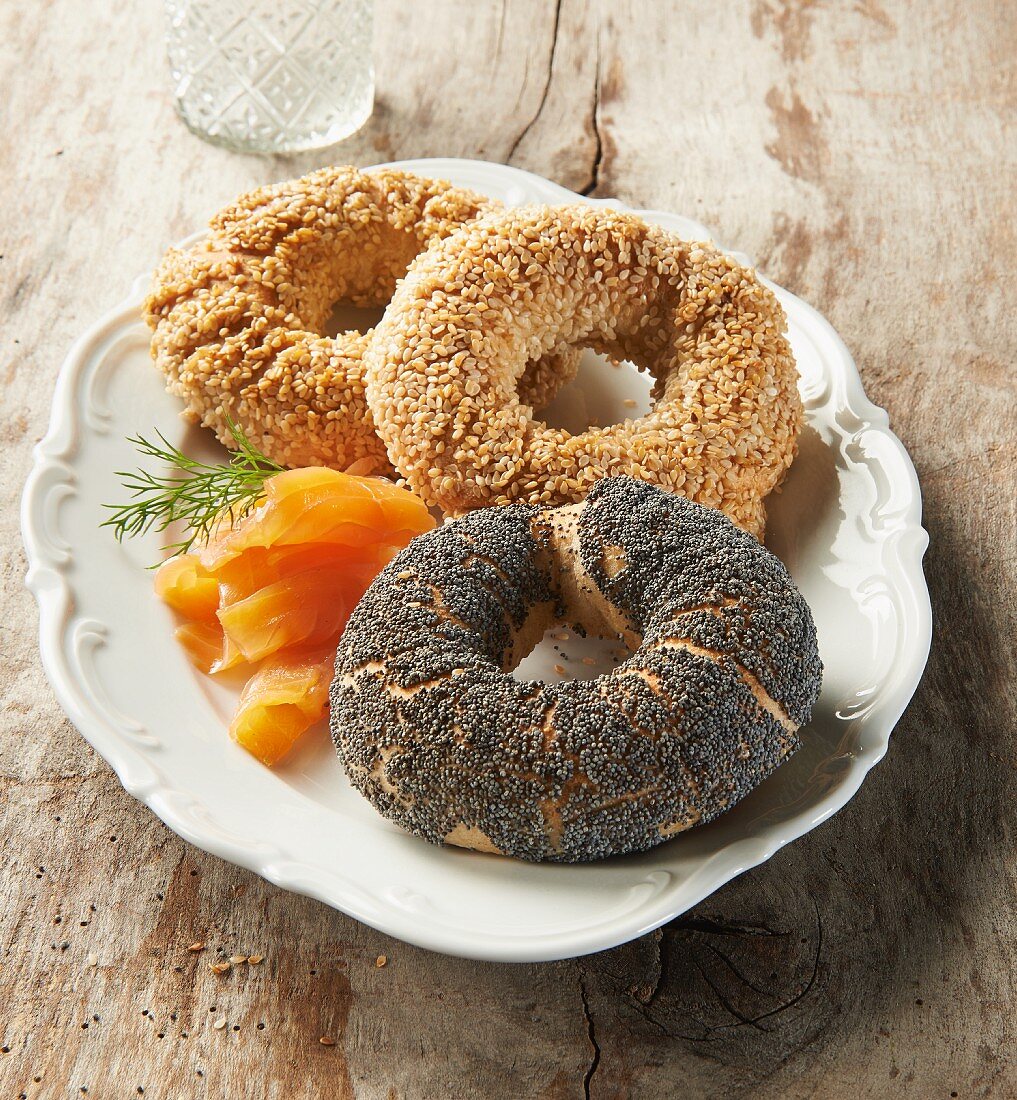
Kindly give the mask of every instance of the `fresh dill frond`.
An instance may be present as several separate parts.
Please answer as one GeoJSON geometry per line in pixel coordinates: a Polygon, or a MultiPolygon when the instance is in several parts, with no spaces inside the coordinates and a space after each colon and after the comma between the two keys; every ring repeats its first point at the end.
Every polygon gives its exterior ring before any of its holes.
{"type": "Polygon", "coordinates": [[[189,458],[159,432],[155,443],[140,435],[128,439],[143,457],[157,461],[166,468],[154,472],[141,468],[134,471],[116,471],[131,499],[128,504],[104,505],[111,513],[100,526],[111,528],[118,541],[154,530],[161,533],[174,523],[183,523],[186,533],[184,538],[162,548],[175,553],[185,553],[196,543],[206,542],[222,522],[234,522],[250,511],[261,494],[266,480],[284,469],[256,449],[239,425],[227,416],[226,423],[236,445],[227,463],[211,464],[189,458]]]}

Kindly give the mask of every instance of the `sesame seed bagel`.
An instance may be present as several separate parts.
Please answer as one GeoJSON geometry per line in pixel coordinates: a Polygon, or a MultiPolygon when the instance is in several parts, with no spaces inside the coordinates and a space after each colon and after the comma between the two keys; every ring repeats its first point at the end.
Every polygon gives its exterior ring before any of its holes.
{"type": "Polygon", "coordinates": [[[514,503],[560,504],[578,501],[602,476],[623,474],[649,481],[726,512],[741,527],[760,535],[765,521],[763,499],[782,479],[793,458],[803,417],[794,360],[784,333],[785,317],[777,300],[752,271],[708,244],[689,243],[630,214],[581,206],[523,208],[490,214],[461,228],[418,258],[394,295],[366,356],[367,398],[394,467],[425,500],[455,514],[483,505],[514,503]],[[654,376],[654,406],[646,416],[575,435],[535,420],[515,389],[527,361],[562,344],[589,346],[613,358],[628,359],[654,376]]]}
{"type": "MultiPolygon", "coordinates": [[[[363,472],[389,472],[391,468],[366,403],[362,360],[371,335],[351,331],[330,339],[322,332],[338,300],[370,307],[384,306],[412,260],[431,242],[499,204],[443,181],[424,179],[391,169],[363,172],[351,167],[334,167],[244,195],[212,218],[210,236],[191,249],[169,251],[156,272],[143,312],[153,332],[151,351],[172,392],[183,399],[187,417],[213,429],[224,444],[235,445],[225,419],[230,416],[264,454],[287,466],[321,464],[363,472]]],[[[521,387],[524,399],[541,408],[577,370],[579,352],[567,351],[531,364],[521,387]]]]}
{"type": "Polygon", "coordinates": [[[721,513],[632,478],[610,478],[595,484],[584,503],[552,509],[522,504],[476,511],[414,539],[375,580],[353,613],[340,642],[331,692],[331,730],[338,754],[351,781],[383,815],[421,838],[532,860],[581,861],[650,848],[673,834],[718,816],[770,774],[794,749],[819,693],[821,669],[812,614],[781,562],[721,513]],[[593,680],[550,683],[516,680],[509,673],[554,622],[571,623],[578,631],[619,634],[633,652],[619,667],[593,680]]]}

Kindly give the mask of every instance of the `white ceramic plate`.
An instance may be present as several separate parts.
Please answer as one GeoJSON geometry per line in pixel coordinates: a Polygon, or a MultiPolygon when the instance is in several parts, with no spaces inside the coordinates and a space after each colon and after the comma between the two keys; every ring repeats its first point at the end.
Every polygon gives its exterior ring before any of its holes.
{"type": "MultiPolygon", "coordinates": [[[[616,945],[667,922],[842,808],[887,749],[889,736],[919,682],[931,639],[931,613],[920,561],[928,540],[920,524],[920,494],[913,466],[882,411],[867,401],[850,354],[825,319],[798,298],[775,287],[787,311],[809,423],[785,490],[770,503],[770,546],[788,565],[815,613],[826,671],[822,696],[798,754],[722,819],[673,839],[646,854],[579,866],[536,865],[425,844],[388,824],[346,783],[326,735],[310,736],[285,765],[271,772],[230,742],[225,729],[236,691],[193,672],[172,637],[173,617],[154,597],[146,565],[159,557],[156,536],[120,546],[99,526],[104,504],[124,497],[114,472],[138,464],[125,436],[159,430],[191,453],[216,453],[206,434],[184,427],[148,358],[146,330],[138,315],[147,277],[137,280],[127,299],[79,338],[59,373],[50,431],[39,445],[23,499],[23,530],[30,568],[27,583],[40,605],[42,659],[55,692],[74,724],[116,771],[125,787],[185,839],[289,889],[306,893],[401,939],[447,953],[494,960],[535,961],[569,957],[616,945]]],[[[605,423],[634,413],[622,400],[647,403],[648,383],[631,368],[611,369],[592,358],[547,415],[565,426],[592,417],[605,423]]],[[[502,165],[456,160],[401,163],[409,171],[444,177],[512,203],[586,201],[541,178],[502,165]]],[[[709,239],[708,229],[681,216],[647,210],[643,215],[690,238],[709,239]]],[[[551,677],[561,657],[548,642],[524,663],[524,674],[551,677]]],[[[592,675],[578,643],[557,641],[568,657],[567,675],[592,675]]]]}

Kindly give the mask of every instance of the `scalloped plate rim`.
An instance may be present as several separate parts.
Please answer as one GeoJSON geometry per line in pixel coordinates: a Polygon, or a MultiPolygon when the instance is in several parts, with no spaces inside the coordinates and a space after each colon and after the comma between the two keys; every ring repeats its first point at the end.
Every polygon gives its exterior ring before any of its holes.
{"type": "MultiPolygon", "coordinates": [[[[86,364],[88,349],[128,311],[135,312],[148,276],[140,276],[131,283],[130,293],[75,340],[57,376],[50,427],[35,449],[21,504],[21,526],[29,567],[25,581],[40,608],[40,650],[44,670],[60,704],[84,737],[112,767],[125,788],[187,842],[246,868],[278,886],[311,896],[391,935],[423,947],[463,957],[497,961],[538,962],[577,956],[614,946],[644,934],[695,906],[734,877],[766,861],[784,846],[828,819],[854,796],[869,770],[885,756],[891,734],[918,686],[927,661],[932,635],[931,603],[921,564],[929,537],[921,525],[921,498],[917,474],[905,448],[889,427],[888,413],[868,400],[852,355],[828,321],[812,306],[780,287],[779,292],[831,342],[844,384],[844,403],[864,427],[887,438],[908,483],[910,501],[900,523],[881,540],[900,543],[895,580],[904,596],[903,626],[910,630],[908,668],[898,671],[877,708],[880,731],[868,748],[852,757],[849,767],[827,797],[782,822],[767,824],[759,834],[730,842],[674,887],[657,891],[646,904],[605,923],[513,935],[474,929],[472,942],[463,943],[463,929],[433,921],[425,927],[420,915],[394,906],[380,913],[352,882],[335,869],[310,866],[277,845],[249,844],[182,812],[175,803],[187,793],[175,789],[137,746],[128,743],[108,717],[84,699],[75,684],[60,639],[68,618],[73,590],[43,533],[38,511],[44,502],[45,480],[53,470],[67,469],[82,428],[69,399],[86,364]],[[726,857],[723,868],[707,873],[720,856],[726,857]]],[[[587,199],[532,173],[487,161],[434,158],[381,164],[430,175],[494,174],[567,201],[634,209],[615,199],[587,199]]],[[[715,239],[706,227],[694,219],[661,211],[641,210],[644,217],[678,218],[701,231],[703,239],[715,239]]],[[[873,725],[869,715],[859,721],[873,725]]]]}

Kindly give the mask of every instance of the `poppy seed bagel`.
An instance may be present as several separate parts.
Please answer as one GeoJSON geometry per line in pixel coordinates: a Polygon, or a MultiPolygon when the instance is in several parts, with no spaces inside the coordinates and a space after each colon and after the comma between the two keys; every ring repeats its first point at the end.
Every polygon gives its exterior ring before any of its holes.
{"type": "Polygon", "coordinates": [[[533,860],[582,861],[649,848],[675,833],[718,816],[764,779],[798,746],[797,729],[808,721],[821,684],[821,666],[812,614],[781,561],[721,513],[632,478],[608,478],[596,484],[584,502],[555,509],[522,504],[476,511],[414,539],[375,580],[353,613],[340,643],[331,693],[331,729],[337,752],[352,782],[383,815],[422,838],[533,860]],[[593,680],[550,683],[516,680],[509,673],[554,622],[572,623],[580,632],[618,634],[634,652],[618,668],[593,680]]]}

